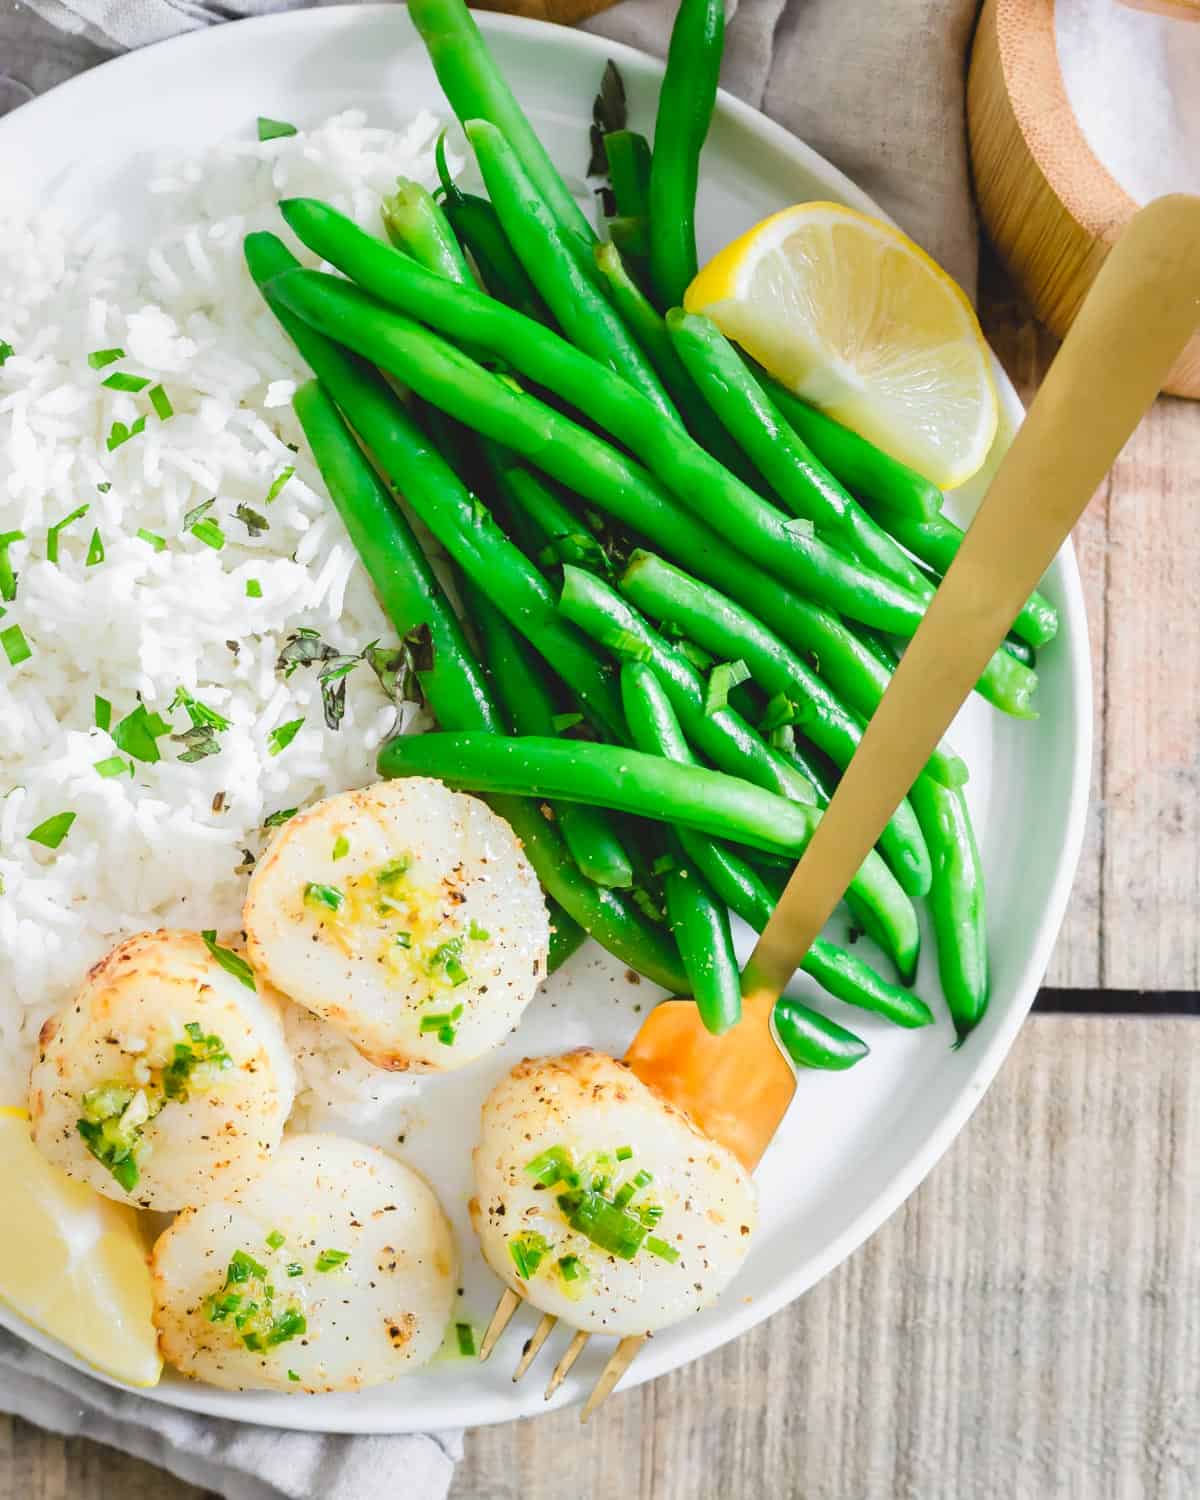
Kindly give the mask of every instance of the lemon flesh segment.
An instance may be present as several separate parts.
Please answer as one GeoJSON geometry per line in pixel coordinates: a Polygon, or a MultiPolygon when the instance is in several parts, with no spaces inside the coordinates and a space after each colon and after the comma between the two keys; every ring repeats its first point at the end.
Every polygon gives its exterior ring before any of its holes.
{"type": "Polygon", "coordinates": [[[43,1158],[30,1139],[26,1112],[8,1107],[0,1109],[0,1298],[36,1328],[62,1342],[79,1358],[105,1374],[132,1385],[146,1387],[156,1385],[163,1369],[152,1319],[152,1292],[145,1245],[134,1210],[102,1197],[85,1184],[74,1182],[43,1158]]]}
{"type": "Polygon", "coordinates": [[[788,387],[945,489],[962,483],[983,465],[995,435],[999,411],[988,349],[973,310],[961,288],[908,238],[893,228],[840,205],[813,202],[787,209],[760,224],[718,254],[699,274],[684,297],[688,311],[708,313],[719,327],[788,387]]]}

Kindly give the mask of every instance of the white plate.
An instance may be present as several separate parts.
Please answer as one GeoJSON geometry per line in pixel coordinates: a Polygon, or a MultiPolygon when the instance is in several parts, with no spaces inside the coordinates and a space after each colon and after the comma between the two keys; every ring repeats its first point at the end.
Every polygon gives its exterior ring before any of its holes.
{"type": "MultiPolygon", "coordinates": [[[[915,1188],[961,1128],[1001,1064],[1028,1010],[1061,922],[1082,839],[1090,753],[1091,707],[1086,623],[1077,566],[1068,546],[1044,585],[1061,612],[1063,630],[1040,664],[1042,718],[1019,725],[972,699],[952,732],[972,771],[969,795],[986,867],[995,994],[983,1023],[959,1052],[948,1025],[908,1034],[822,998],[821,1005],[870,1040],[873,1055],[850,1075],[804,1073],[789,1117],[759,1171],[763,1221],[745,1269],[720,1306],[656,1337],[640,1355],[627,1381],[651,1379],[727,1341],[794,1299],[853,1251],[915,1188]]],[[[403,8],[376,5],[289,13],[199,32],[116,60],[63,86],[0,122],[0,182],[27,186],[42,200],[71,177],[71,211],[82,216],[100,202],[136,209],[145,151],[168,144],[196,149],[220,138],[247,134],[259,113],[306,125],[354,104],[366,108],[373,124],[400,123],[423,105],[446,112],[432,69],[403,8]]],[[[477,1258],[464,1211],[478,1100],[517,1055],[591,1042],[619,1053],[637,1025],[634,1010],[655,998],[590,946],[538,998],[513,1042],[476,1067],[430,1085],[403,1148],[411,1161],[430,1172],[457,1223],[466,1260],[464,1315],[485,1321],[499,1288],[477,1258]]],[[[447,1361],[383,1389],[352,1396],[298,1397],[227,1393],[166,1377],[153,1398],[223,1416],[305,1429],[388,1432],[500,1421],[540,1411],[547,1355],[520,1387],[510,1384],[510,1366],[529,1327],[521,1318],[489,1365],[447,1361]]],[[[605,58],[615,58],[628,86],[632,124],[650,130],[661,65],[630,49],[574,31],[485,14],[478,17],[507,76],[564,169],[578,176],[587,160],[586,125],[605,58]]],[[[876,205],[822,158],[754,111],[723,94],[705,154],[699,218],[703,254],[784,204],[819,196],[878,213],[876,205]]],[[[596,1339],[554,1404],[573,1402],[591,1385],[612,1343],[596,1339]]],[[[997,364],[1003,414],[999,451],[1021,418],[1020,402],[997,364]]],[[[940,999],[928,941],[917,988],[935,1003],[940,999]]],[[[960,509],[969,514],[986,481],[981,476],[961,494],[960,509]]],[[[0,1315],[35,1343],[70,1357],[5,1312],[0,1315]]]]}

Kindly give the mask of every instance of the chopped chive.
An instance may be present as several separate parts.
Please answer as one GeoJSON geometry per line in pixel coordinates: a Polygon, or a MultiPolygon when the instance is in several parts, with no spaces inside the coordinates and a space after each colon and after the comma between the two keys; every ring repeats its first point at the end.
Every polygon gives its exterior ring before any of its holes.
{"type": "Polygon", "coordinates": [[[108,779],[129,772],[132,776],[133,772],[132,763],[119,756],[115,756],[106,758],[94,763],[94,768],[101,777],[108,779]]]}
{"type": "Polygon", "coordinates": [[[113,485],[109,482],[101,482],[96,485],[97,491],[102,494],[106,494],[111,491],[113,485]]]}
{"type": "Polygon", "coordinates": [[[568,1254],[560,1258],[557,1263],[558,1269],[564,1280],[568,1282],[578,1281],[585,1273],[585,1267],[576,1254],[568,1254]]]}
{"type": "Polygon", "coordinates": [[[305,722],[302,717],[282,724],[270,732],[267,738],[270,756],[278,755],[291,744],[305,722]]]}
{"type": "Polygon", "coordinates": [[[75,812],[60,812],[45,820],[27,834],[27,839],[55,851],[67,836],[76,817],[75,812]]]}
{"type": "Polygon", "coordinates": [[[380,867],[375,875],[376,883],[386,889],[401,881],[411,867],[411,858],[407,856],[401,856],[380,867]]]}
{"type": "Polygon", "coordinates": [[[556,734],[562,732],[575,726],[583,721],[583,714],[578,712],[555,714],[552,719],[552,725],[556,734]]]}
{"type": "Polygon", "coordinates": [[[306,904],[323,906],[334,912],[338,911],[344,903],[344,893],[336,887],[318,883],[310,882],[305,885],[304,892],[304,899],[306,904]]]}
{"type": "Polygon", "coordinates": [[[74,522],[86,515],[89,509],[89,504],[83,504],[57,523],[49,527],[47,531],[46,550],[46,560],[56,565],[59,561],[59,539],[60,533],[74,522]]]}
{"type": "Polygon", "coordinates": [[[713,667],[707,682],[704,709],[706,716],[711,716],[725,708],[727,704],[729,692],[740,683],[749,679],[751,674],[745,662],[740,659],[730,662],[720,663],[713,667]]]}
{"type": "Polygon", "coordinates": [[[103,541],[98,528],[95,528],[91,537],[85,561],[85,566],[90,567],[103,562],[105,558],[105,551],[103,541]]]}
{"type": "Polygon", "coordinates": [[[631,1159],[634,1153],[632,1147],[627,1144],[617,1148],[614,1154],[617,1161],[625,1161],[631,1159]]]}
{"type": "Polygon", "coordinates": [[[640,1169],[632,1180],[635,1190],[648,1185],[653,1179],[653,1174],[645,1169],[640,1169]]]}
{"type": "Polygon", "coordinates": [[[343,835],[339,835],[335,840],[332,851],[332,860],[336,861],[341,859],[349,852],[350,846],[348,839],[343,835]]]}
{"type": "Polygon", "coordinates": [[[0,339],[0,367],[2,367],[15,352],[13,346],[6,341],[0,339]]]}
{"type": "Polygon", "coordinates": [[[549,1252],[549,1244],[543,1235],[535,1231],[524,1231],[508,1239],[508,1249],[519,1276],[526,1281],[535,1274],[539,1266],[549,1252]]]}
{"type": "Polygon", "coordinates": [[[463,1012],[463,1007],[459,1004],[450,1013],[440,1013],[424,1016],[421,1020],[419,1029],[421,1034],[435,1033],[440,1034],[443,1029],[450,1026],[460,1018],[463,1012]]]}
{"type": "Polygon", "coordinates": [[[295,816],[298,810],[297,808],[278,809],[263,820],[263,828],[273,828],[281,826],[295,816]]]}
{"type": "Polygon", "coordinates": [[[150,545],[156,553],[165,549],[167,544],[165,538],[146,529],[140,527],[136,533],[137,538],[150,545]]]}
{"type": "Polygon", "coordinates": [[[288,1277],[293,1278],[303,1275],[303,1267],[301,1263],[293,1262],[286,1266],[286,1273],[288,1277]]]}
{"type": "Polygon", "coordinates": [[[463,1357],[474,1357],[476,1352],[474,1332],[470,1324],[466,1323],[456,1323],[456,1335],[459,1352],[463,1357]]]}
{"type": "Polygon", "coordinates": [[[472,920],[469,925],[468,934],[469,938],[473,941],[487,941],[490,937],[490,932],[479,925],[476,921],[472,920]]]}
{"type": "Polygon", "coordinates": [[[257,129],[258,139],[260,143],[279,138],[293,136],[298,133],[296,127],[290,123],[259,116],[257,120],[257,129]]]}
{"type": "Polygon", "coordinates": [[[789,726],[795,722],[798,710],[796,704],[782,692],[774,695],[767,703],[759,728],[762,735],[769,735],[781,727],[789,726]]]}
{"type": "Polygon", "coordinates": [[[108,731],[112,720],[112,706],[110,702],[99,695],[94,696],[94,719],[96,727],[103,731],[108,731]]]}
{"type": "Polygon", "coordinates": [[[272,1230],[266,1237],[265,1242],[269,1248],[274,1250],[282,1247],[285,1242],[285,1236],[280,1230],[272,1230]]]}
{"type": "Polygon", "coordinates": [[[31,658],[33,652],[20,626],[15,624],[0,631],[0,643],[10,664],[15,667],[31,658]]]}
{"type": "Polygon", "coordinates": [[[13,569],[8,553],[9,545],[25,539],[25,533],[17,531],[0,534],[0,598],[9,603],[16,597],[17,585],[17,575],[13,569]]]}
{"type": "Polygon", "coordinates": [[[275,500],[295,473],[295,466],[289,466],[280,471],[273,481],[265,497],[265,503],[269,504],[275,500]]]}
{"type": "Polygon", "coordinates": [[[104,387],[118,391],[130,393],[139,393],[152,383],[149,378],[131,375],[124,372],[117,372],[104,379],[101,383],[104,387]]]}
{"type": "Polygon", "coordinates": [[[201,931],[201,936],[209,953],[222,969],[240,981],[245,987],[256,991],[256,984],[253,971],[250,966],[240,955],[216,943],[216,930],[210,929],[201,931]]]}
{"type": "Polygon", "coordinates": [[[677,1262],[681,1256],[678,1249],[656,1236],[648,1236],[645,1241],[645,1250],[671,1263],[677,1262]]]}
{"type": "Polygon", "coordinates": [[[317,1272],[325,1273],[333,1270],[344,1264],[349,1258],[349,1252],[335,1249],[325,1249],[320,1252],[315,1262],[314,1267],[317,1272]]]}
{"type": "Polygon", "coordinates": [[[287,1374],[288,1380],[292,1382],[300,1382],[301,1378],[299,1374],[292,1369],[288,1369],[287,1374]]]}
{"type": "Polygon", "coordinates": [[[119,421],[115,421],[106,440],[106,447],[110,453],[144,431],[146,424],[146,416],[140,416],[129,426],[119,421]]]}
{"type": "Polygon", "coordinates": [[[174,408],[164,388],[160,383],[152,387],[148,394],[148,398],[154,411],[161,421],[166,421],[174,415],[174,408]]]}
{"type": "Polygon", "coordinates": [[[569,1152],[563,1146],[553,1146],[538,1154],[525,1165],[524,1172],[547,1188],[561,1181],[571,1181],[576,1178],[573,1161],[569,1152]]]}
{"type": "Polygon", "coordinates": [[[216,503],[216,496],[212,496],[185,512],[181,525],[181,532],[189,531],[195,524],[201,520],[216,503]]]}
{"type": "Polygon", "coordinates": [[[222,550],[225,544],[225,536],[219,524],[209,519],[205,519],[197,523],[190,528],[191,535],[204,544],[217,551],[222,550]]]}
{"type": "Polygon", "coordinates": [[[410,932],[402,931],[395,934],[394,941],[394,945],[406,950],[411,949],[412,945],[412,936],[410,932]]]}
{"type": "Polygon", "coordinates": [[[92,369],[98,370],[125,357],[125,352],[123,348],[114,347],[90,352],[87,357],[87,362],[92,369]]]}
{"type": "Polygon", "coordinates": [[[260,600],[263,596],[262,587],[259,580],[251,578],[246,581],[245,590],[246,597],[260,600]]]}

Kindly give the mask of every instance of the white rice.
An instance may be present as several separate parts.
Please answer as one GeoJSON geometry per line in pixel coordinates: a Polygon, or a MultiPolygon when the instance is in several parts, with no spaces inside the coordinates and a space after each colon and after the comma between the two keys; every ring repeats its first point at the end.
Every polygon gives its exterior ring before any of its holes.
{"type": "MultiPolygon", "coordinates": [[[[424,112],[400,133],[367,127],[363,113],[352,110],[294,138],[223,145],[201,156],[148,165],[148,231],[129,244],[114,221],[75,228],[46,211],[35,220],[0,201],[0,339],[15,351],[0,368],[0,531],[25,533],[8,551],[19,580],[0,627],[20,626],[33,656],[16,667],[0,652],[0,1103],[20,1100],[37,1027],[78,986],[87,967],[126,933],[155,925],[237,928],[246,875],[243,851],[260,852],[266,815],[372,779],[375,750],[398,716],[366,664],[349,674],[344,720],[336,733],[324,724],[317,671],[304,667],[285,679],[275,662],[290,633],[307,626],[342,653],[396,640],[302,444],[289,400],[305,369],[265,308],[243,266],[241,240],[251,228],[283,230],[275,200],[294,193],[321,196],[375,229],[380,197],[400,174],[431,184],[437,121],[424,112]],[[95,726],[95,695],[111,702],[113,727],[141,701],[165,716],[180,686],[233,722],[216,755],[183,764],[181,743],[161,738],[159,763],[132,762],[134,774],[102,778],[94,765],[120,753],[110,734],[95,726]],[[162,383],[176,414],[161,422],[146,396],[105,389],[101,381],[118,370],[162,383]],[[224,549],[214,550],[182,529],[188,511],[215,496],[207,515],[225,533],[224,549]],[[76,814],[68,835],[55,851],[29,841],[28,832],[62,811],[76,814]],[[84,503],[88,513],[60,534],[58,566],[47,560],[47,529],[84,503]],[[270,530],[254,538],[234,513],[240,502],[269,517],[270,530]],[[304,726],[284,751],[270,754],[269,732],[300,717],[304,726]],[[112,424],[144,417],[145,431],[109,452],[112,424]],[[125,357],[98,371],[88,366],[89,351],[124,348],[125,357]],[[89,568],[85,561],[94,528],[102,538],[105,559],[89,568]],[[271,484],[288,467],[296,471],[270,505],[271,484]],[[159,551],[136,535],[141,528],[167,541],[159,551]]],[[[367,1097],[367,1109],[408,1086],[374,1071],[307,1021],[294,1023],[308,1104],[367,1097]]],[[[169,715],[178,733],[190,727],[186,712],[169,715]]]]}

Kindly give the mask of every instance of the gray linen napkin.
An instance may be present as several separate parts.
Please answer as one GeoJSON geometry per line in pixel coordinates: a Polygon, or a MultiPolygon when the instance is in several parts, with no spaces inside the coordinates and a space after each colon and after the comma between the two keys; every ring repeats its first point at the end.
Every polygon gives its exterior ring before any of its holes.
{"type": "MultiPolygon", "coordinates": [[[[723,85],[771,116],[847,172],[972,293],[976,277],[975,223],[969,197],[963,107],[965,57],[976,0],[873,0],[869,6],[832,0],[731,0],[723,85]]],[[[0,1408],[60,1433],[87,1436],[137,1455],[233,1500],[362,1500],[386,1481],[390,1493],[420,1500],[443,1500],[461,1449],[461,1433],[391,1438],[306,1435],[196,1416],[106,1387],[0,1333],[0,1408]]],[[[43,88],[115,51],[140,46],[223,20],[288,8],[290,0],[231,0],[223,5],[194,0],[25,0],[57,33],[30,18],[0,21],[0,41],[11,33],[0,59],[0,112],[19,105],[33,88],[43,88]]],[[[587,23],[587,29],[664,56],[675,0],[626,0],[587,23]]]]}

